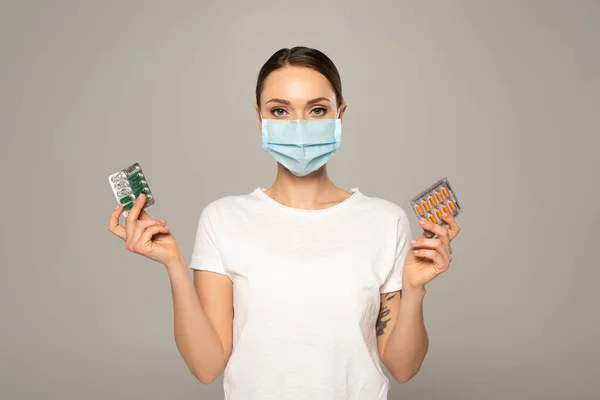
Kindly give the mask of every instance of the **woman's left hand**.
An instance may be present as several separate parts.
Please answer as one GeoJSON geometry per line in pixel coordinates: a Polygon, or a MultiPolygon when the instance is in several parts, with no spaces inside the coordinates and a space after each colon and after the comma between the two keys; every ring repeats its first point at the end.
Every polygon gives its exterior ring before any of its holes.
{"type": "Polygon", "coordinates": [[[424,290],[425,285],[439,275],[448,269],[452,260],[452,251],[450,243],[458,234],[461,229],[455,218],[450,215],[444,214],[443,219],[448,225],[448,229],[424,219],[419,220],[420,227],[437,235],[435,238],[428,238],[424,233],[415,240],[411,241],[411,247],[406,256],[403,273],[403,293],[413,288],[424,290]]]}

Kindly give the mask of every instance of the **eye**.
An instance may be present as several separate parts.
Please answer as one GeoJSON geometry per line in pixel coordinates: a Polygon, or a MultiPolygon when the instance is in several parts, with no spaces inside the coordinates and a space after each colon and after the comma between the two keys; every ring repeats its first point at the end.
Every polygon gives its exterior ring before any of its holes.
{"type": "Polygon", "coordinates": [[[327,108],[323,107],[319,107],[312,110],[311,111],[312,114],[316,116],[322,116],[327,113],[327,108]]]}
{"type": "Polygon", "coordinates": [[[277,117],[281,117],[286,115],[284,114],[288,113],[282,108],[277,107],[272,109],[271,108],[271,113],[277,117]]]}

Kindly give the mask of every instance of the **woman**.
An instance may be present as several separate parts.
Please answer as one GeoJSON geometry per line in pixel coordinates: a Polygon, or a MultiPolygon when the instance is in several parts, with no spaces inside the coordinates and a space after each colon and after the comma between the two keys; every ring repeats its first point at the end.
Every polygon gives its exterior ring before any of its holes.
{"type": "Polygon", "coordinates": [[[126,219],[126,226],[118,225],[122,205],[111,213],[109,230],[126,241],[126,248],[165,265],[172,286],[176,344],[190,371],[203,383],[210,383],[224,371],[225,398],[232,400],[245,399],[378,400],[387,398],[389,383],[381,368],[380,359],[398,383],[407,381],[419,371],[429,346],[422,313],[425,285],[448,268],[452,258],[450,242],[461,229],[452,216],[443,216],[450,228],[444,228],[422,219],[419,226],[437,235],[430,239],[424,234],[412,242],[409,220],[402,208],[388,201],[363,194],[356,188],[346,191],[335,186],[327,176],[326,163],[341,146],[341,121],[347,106],[343,99],[339,74],[331,60],[318,50],[299,47],[279,50],[263,66],[258,76],[255,110],[264,148],[277,159],[278,174],[271,188],[258,188],[249,194],[223,197],[207,205],[200,215],[190,267],[194,270],[194,280],[189,276],[185,257],[164,221],[153,219],[142,209],[145,195],[140,195],[126,219]]]}

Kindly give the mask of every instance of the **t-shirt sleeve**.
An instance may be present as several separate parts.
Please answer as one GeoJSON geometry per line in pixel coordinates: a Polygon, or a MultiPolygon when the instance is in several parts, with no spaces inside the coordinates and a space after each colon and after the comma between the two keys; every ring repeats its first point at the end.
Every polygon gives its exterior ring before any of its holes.
{"type": "Polygon", "coordinates": [[[209,204],[201,213],[197,227],[197,231],[195,239],[193,251],[189,267],[192,269],[210,271],[222,274],[227,275],[219,247],[218,239],[213,224],[215,217],[215,210],[213,204],[209,204]]]}
{"type": "Polygon", "coordinates": [[[412,234],[408,217],[405,212],[402,212],[397,221],[395,257],[392,268],[386,280],[380,289],[380,293],[388,293],[401,290],[402,288],[402,277],[404,264],[406,256],[410,248],[410,242],[412,239],[412,234]]]}

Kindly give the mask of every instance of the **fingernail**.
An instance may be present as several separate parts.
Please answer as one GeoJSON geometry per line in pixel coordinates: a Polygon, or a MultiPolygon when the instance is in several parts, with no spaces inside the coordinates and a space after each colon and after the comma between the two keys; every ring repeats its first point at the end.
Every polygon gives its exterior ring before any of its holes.
{"type": "Polygon", "coordinates": [[[445,217],[446,217],[450,216],[448,214],[444,212],[442,215],[445,217]]]}
{"type": "Polygon", "coordinates": [[[166,221],[164,220],[160,220],[161,223],[166,224],[166,221]]]}
{"type": "Polygon", "coordinates": [[[119,203],[115,208],[115,210],[120,208],[120,207],[123,205],[119,203]]]}
{"type": "Polygon", "coordinates": [[[427,222],[423,219],[422,219],[418,222],[422,225],[423,225],[427,222]]]}

